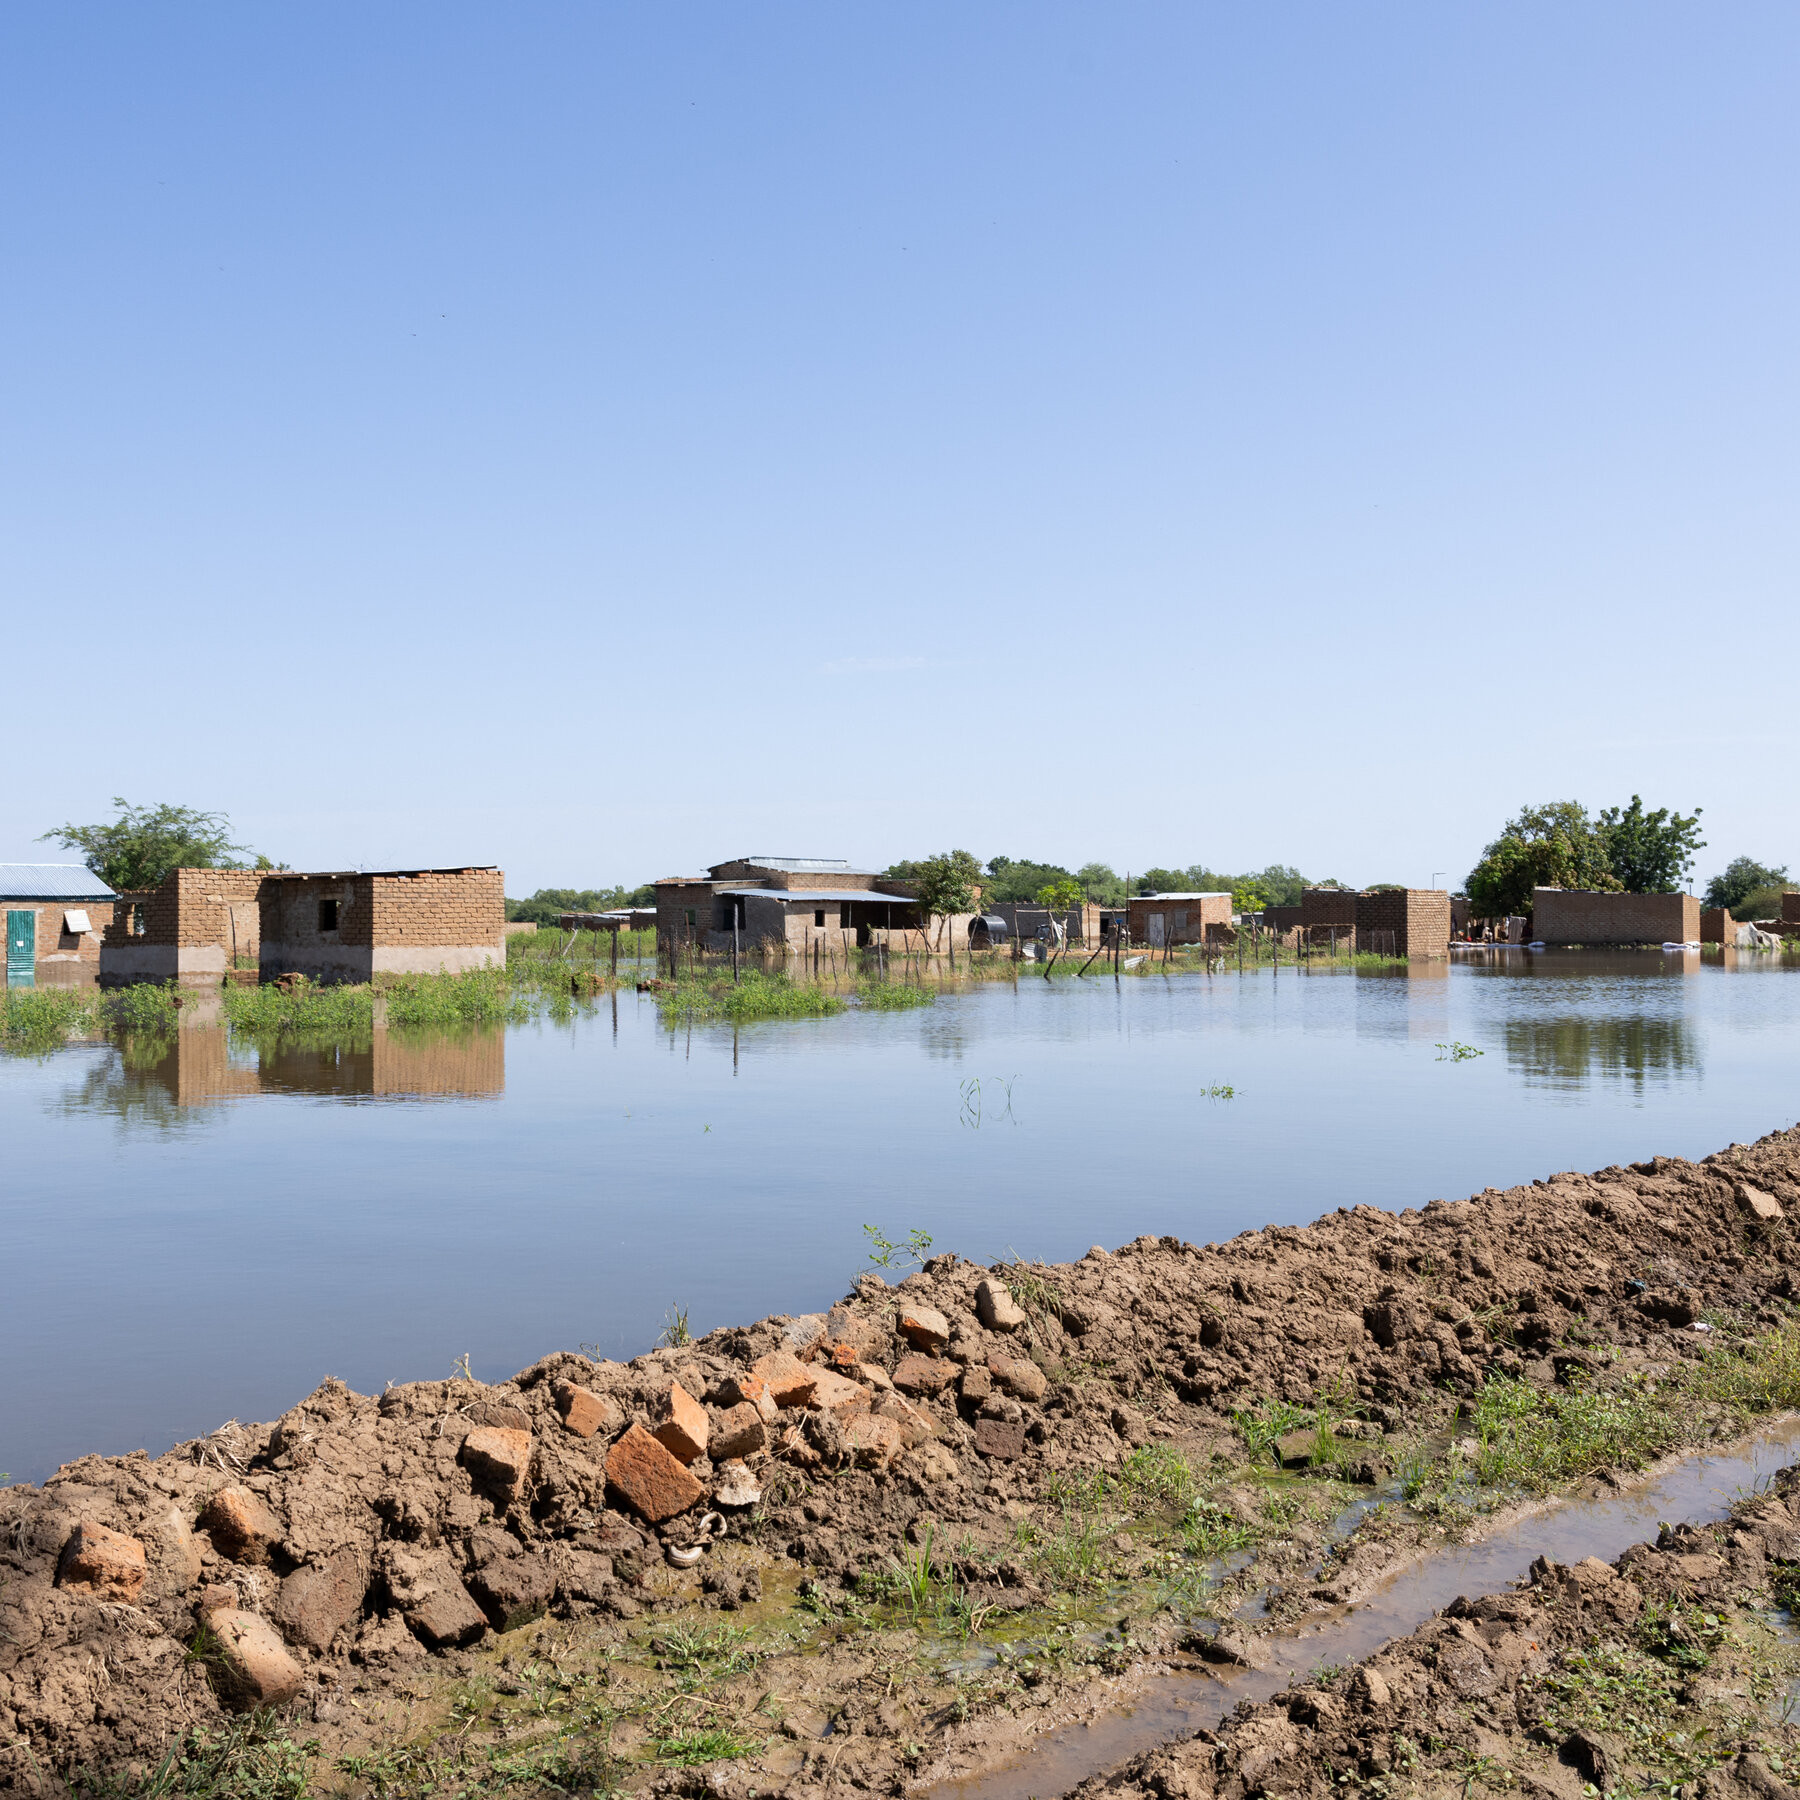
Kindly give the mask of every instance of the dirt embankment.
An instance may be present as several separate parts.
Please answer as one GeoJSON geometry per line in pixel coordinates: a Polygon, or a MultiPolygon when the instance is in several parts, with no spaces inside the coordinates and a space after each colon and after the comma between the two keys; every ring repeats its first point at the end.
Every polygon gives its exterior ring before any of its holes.
{"type": "Polygon", "coordinates": [[[1510,1793],[1560,1800],[1617,1792],[1676,1794],[1696,1800],[1792,1800],[1800,1730],[1790,1719],[1795,1645],[1775,1630],[1768,1609],[1793,1606],[1800,1559],[1800,1468],[1789,1468],[1725,1524],[1703,1529],[1664,1526],[1656,1543],[1635,1544],[1612,1565],[1591,1557],[1570,1567],[1540,1558],[1522,1589],[1457,1601],[1426,1625],[1357,1665],[1238,1709],[1225,1726],[1142,1756],[1071,1791],[1073,1800],[1237,1800],[1254,1795],[1320,1797],[1347,1789],[1447,1796],[1510,1793]]]}
{"type": "MultiPolygon", "coordinates": [[[[1120,1465],[1136,1447],[1166,1442],[1221,1472],[1245,1456],[1235,1412],[1269,1400],[1308,1403],[1329,1390],[1367,1445],[1353,1478],[1380,1479],[1396,1432],[1441,1417],[1494,1370],[1550,1388],[1608,1363],[1667,1368],[1702,1352],[1709,1310],[1745,1325],[1784,1316],[1800,1257],[1782,1213],[1800,1202],[1800,1134],[1786,1133],[1691,1164],[1664,1158],[1391,1215],[1367,1206],[1205,1247],[1150,1237],[1069,1265],[991,1270],[943,1255],[892,1289],[872,1274],[830,1315],[770,1319],[618,1365],[554,1354],[505,1384],[418,1383],[363,1397],[332,1381],[273,1424],[226,1429],[160,1457],[82,1458],[44,1484],[0,1493],[0,1791],[55,1792],[67,1770],[153,1759],[187,1728],[263,1705],[315,1722],[342,1713],[343,1697],[470,1666],[473,1647],[546,1616],[614,1633],[647,1609],[752,1607],[767,1571],[844,1584],[905,1557],[926,1527],[955,1543],[970,1605],[1012,1607],[1045,1599],[1044,1575],[1016,1552],[1017,1530],[1061,1480],[1120,1465]]],[[[837,1783],[896,1789],[952,1721],[915,1715],[909,1745],[873,1704],[855,1754],[831,1757],[837,1783]]],[[[1340,1567],[1325,1597],[1344,1597],[1386,1557],[1340,1567]]]]}

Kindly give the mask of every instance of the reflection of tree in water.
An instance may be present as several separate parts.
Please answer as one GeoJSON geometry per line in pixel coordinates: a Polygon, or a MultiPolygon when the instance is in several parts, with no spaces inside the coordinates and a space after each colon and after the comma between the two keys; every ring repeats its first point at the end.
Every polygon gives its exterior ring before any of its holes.
{"type": "Polygon", "coordinates": [[[63,1092],[53,1104],[62,1114],[112,1114],[123,1124],[167,1131],[193,1126],[200,1116],[183,1099],[179,1090],[176,1042],[174,1034],[152,1034],[127,1037],[110,1046],[104,1055],[88,1063],[80,1082],[63,1092]]]}
{"type": "Polygon", "coordinates": [[[1640,1090],[1648,1079],[1700,1074],[1699,1044],[1684,1018],[1637,1016],[1613,1018],[1576,1018],[1507,1020],[1504,1029],[1508,1065],[1521,1073],[1529,1084],[1565,1087],[1582,1085],[1594,1076],[1628,1080],[1640,1090]]]}

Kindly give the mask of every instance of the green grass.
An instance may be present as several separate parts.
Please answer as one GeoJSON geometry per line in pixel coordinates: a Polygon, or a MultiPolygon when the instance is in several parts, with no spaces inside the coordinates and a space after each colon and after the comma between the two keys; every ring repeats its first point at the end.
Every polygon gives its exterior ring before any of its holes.
{"type": "Polygon", "coordinates": [[[251,988],[225,988],[223,995],[224,1016],[233,1032],[252,1039],[304,1034],[309,1035],[367,1037],[373,1026],[373,990],[367,986],[327,986],[302,981],[287,988],[269,984],[251,988]]]}
{"type": "Polygon", "coordinates": [[[678,1729],[669,1735],[650,1738],[652,1754],[657,1762],[675,1766],[692,1766],[754,1754],[762,1748],[764,1740],[745,1736],[728,1727],[678,1729]]]}
{"type": "Polygon", "coordinates": [[[73,1033],[93,1031],[99,1021],[99,995],[92,989],[34,988],[0,988],[0,1047],[17,1054],[43,1054],[61,1047],[73,1033]]]}
{"type": "Polygon", "coordinates": [[[855,998],[865,1008],[889,1012],[910,1010],[933,1004],[936,998],[936,991],[917,984],[887,981],[864,981],[855,988],[855,998]]]}
{"type": "Polygon", "coordinates": [[[262,1800],[302,1800],[308,1789],[310,1764],[318,1749],[317,1741],[295,1742],[272,1714],[252,1713],[216,1730],[196,1728],[185,1735],[151,1771],[135,1777],[125,1770],[101,1774],[79,1769],[69,1777],[73,1793],[99,1800],[262,1800]]]}
{"type": "Polygon", "coordinates": [[[738,1023],[769,1020],[831,1017],[845,1011],[845,1000],[818,984],[792,981],[787,975],[750,968],[734,983],[727,969],[683,974],[667,982],[654,994],[664,1025],[672,1028],[686,1022],[720,1021],[738,1023]]]}

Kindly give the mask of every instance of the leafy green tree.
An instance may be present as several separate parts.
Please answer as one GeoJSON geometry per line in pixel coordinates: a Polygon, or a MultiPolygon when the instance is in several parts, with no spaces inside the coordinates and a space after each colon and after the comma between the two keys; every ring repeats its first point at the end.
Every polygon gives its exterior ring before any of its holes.
{"type": "Polygon", "coordinates": [[[1559,886],[1573,889],[1619,891],[1623,884],[1613,875],[1606,834],[1577,801],[1560,801],[1523,809],[1486,848],[1481,859],[1467,877],[1466,890],[1476,916],[1491,917],[1530,912],[1532,890],[1539,886],[1559,886]]]}
{"type": "Polygon", "coordinates": [[[985,897],[995,901],[1035,904],[1038,891],[1049,882],[1076,879],[1066,867],[1028,860],[998,857],[988,859],[990,879],[984,883],[985,897]]]}
{"type": "Polygon", "coordinates": [[[1084,899],[1084,891],[1081,883],[1073,877],[1065,877],[1042,884],[1035,896],[1037,904],[1054,912],[1067,912],[1081,907],[1084,899]]]}
{"type": "MultiPolygon", "coordinates": [[[[115,890],[130,891],[154,887],[177,868],[240,868],[251,866],[237,859],[247,848],[233,842],[227,815],[166,804],[150,807],[133,807],[120,797],[113,797],[118,816],[110,822],[90,825],[67,824],[41,835],[40,841],[56,841],[66,848],[79,850],[87,867],[115,890]]],[[[267,857],[258,857],[254,867],[274,867],[267,857]]]]}
{"type": "Polygon", "coordinates": [[[1300,904],[1304,889],[1311,885],[1298,869],[1290,866],[1276,864],[1269,866],[1253,879],[1267,898],[1267,904],[1278,906],[1296,906],[1300,904]]]}
{"type": "Polygon", "coordinates": [[[1187,870],[1156,867],[1146,871],[1133,881],[1133,891],[1140,896],[1162,892],[1186,891],[1188,879],[1187,870]]]}
{"type": "Polygon", "coordinates": [[[974,911],[982,866],[972,854],[964,850],[954,850],[915,862],[908,878],[914,883],[917,903],[928,928],[931,920],[974,911]]]}
{"type": "Polygon", "coordinates": [[[1596,821],[1598,831],[1604,836],[1612,874],[1627,892],[1662,893],[1681,890],[1698,848],[1704,847],[1698,823],[1702,808],[1687,817],[1666,808],[1646,812],[1639,796],[1634,794],[1628,807],[1603,809],[1596,821]]]}
{"type": "Polygon", "coordinates": [[[1075,878],[1088,901],[1101,906],[1116,908],[1124,904],[1126,895],[1124,882],[1110,866],[1097,862],[1084,865],[1076,872],[1075,878]]]}
{"type": "Polygon", "coordinates": [[[1789,882],[1788,868],[1763,865],[1748,857],[1741,856],[1732,860],[1721,874],[1712,877],[1705,891],[1703,903],[1708,908],[1729,908],[1737,918],[1776,916],[1780,910],[1779,897],[1789,882]],[[1772,896],[1773,906],[1767,904],[1772,896]]]}

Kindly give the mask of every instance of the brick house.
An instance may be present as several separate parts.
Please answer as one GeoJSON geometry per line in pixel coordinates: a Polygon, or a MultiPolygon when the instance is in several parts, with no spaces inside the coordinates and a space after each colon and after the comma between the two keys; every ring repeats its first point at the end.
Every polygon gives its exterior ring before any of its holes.
{"type": "Polygon", "coordinates": [[[502,873],[492,866],[425,870],[319,873],[315,872],[176,869],[155,889],[120,896],[99,953],[103,983],[219,980],[232,969],[257,969],[263,980],[294,972],[322,982],[369,981],[376,972],[452,972],[505,963],[502,873]]]}
{"type": "Polygon", "coordinates": [[[102,934],[111,922],[117,894],[81,864],[0,864],[0,909],[5,912],[7,986],[31,986],[40,980],[79,979],[98,970],[102,934]]]}
{"type": "Polygon", "coordinates": [[[367,982],[377,973],[452,973],[505,964],[503,876],[490,866],[373,872],[308,873],[276,871],[261,876],[259,965],[265,981],[290,972],[329,982],[367,982]]]}
{"type": "MultiPolygon", "coordinates": [[[[853,867],[844,860],[748,855],[710,867],[705,876],[664,878],[656,883],[656,927],[660,951],[692,944],[705,949],[730,950],[735,926],[740,945],[781,944],[802,954],[822,943],[839,952],[889,938],[889,934],[920,930],[923,924],[909,883],[853,867]]],[[[969,914],[950,922],[966,936],[969,914]]]]}
{"type": "Polygon", "coordinates": [[[1447,957],[1451,935],[1451,903],[1447,890],[1386,889],[1353,894],[1357,948],[1414,960],[1447,957]]]}
{"type": "Polygon", "coordinates": [[[1232,895],[1228,892],[1161,892],[1131,897],[1128,902],[1131,941],[1156,948],[1169,944],[1204,943],[1209,927],[1232,924],[1232,895]]]}
{"type": "Polygon", "coordinates": [[[1699,942],[1701,934],[1700,901],[1690,893],[1634,894],[1543,887],[1533,889],[1532,926],[1534,938],[1550,945],[1609,946],[1699,942]]]}
{"type": "Polygon", "coordinates": [[[1309,888],[1302,891],[1300,924],[1309,928],[1317,926],[1345,928],[1353,928],[1356,922],[1356,890],[1329,888],[1309,888]]]}

